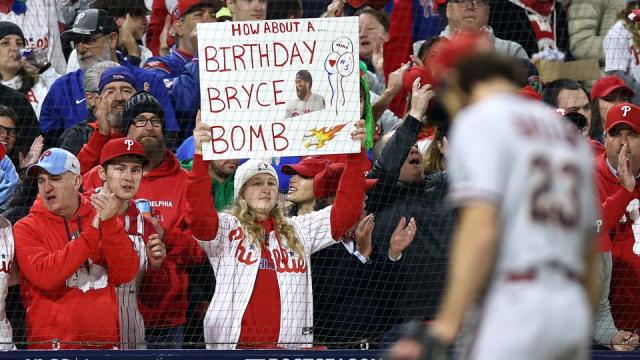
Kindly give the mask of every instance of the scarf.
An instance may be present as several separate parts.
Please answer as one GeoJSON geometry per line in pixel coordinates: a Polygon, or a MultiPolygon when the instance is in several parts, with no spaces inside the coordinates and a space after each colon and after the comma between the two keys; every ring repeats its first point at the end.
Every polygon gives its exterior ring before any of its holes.
{"type": "Polygon", "coordinates": [[[543,52],[546,48],[557,49],[555,34],[555,20],[554,16],[555,0],[551,0],[544,2],[540,2],[536,0],[508,0],[512,3],[526,11],[532,29],[535,35],[538,45],[539,50],[543,52]]]}

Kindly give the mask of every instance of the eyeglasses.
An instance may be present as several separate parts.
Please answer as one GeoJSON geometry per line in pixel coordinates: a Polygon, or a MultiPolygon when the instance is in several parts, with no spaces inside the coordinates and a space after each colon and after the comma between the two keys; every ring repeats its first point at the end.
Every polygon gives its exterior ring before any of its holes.
{"type": "Polygon", "coordinates": [[[12,137],[15,137],[16,135],[16,128],[5,127],[5,126],[0,125],[0,135],[4,135],[7,134],[12,137]]]}
{"type": "Polygon", "coordinates": [[[163,121],[157,118],[150,119],[146,119],[142,118],[143,119],[134,119],[133,123],[132,124],[133,126],[141,128],[146,126],[149,121],[153,127],[158,127],[162,126],[163,122],[163,121]]]}
{"type": "Polygon", "coordinates": [[[474,7],[477,6],[488,6],[488,0],[448,0],[452,3],[457,4],[467,4],[471,3],[474,7]]]}

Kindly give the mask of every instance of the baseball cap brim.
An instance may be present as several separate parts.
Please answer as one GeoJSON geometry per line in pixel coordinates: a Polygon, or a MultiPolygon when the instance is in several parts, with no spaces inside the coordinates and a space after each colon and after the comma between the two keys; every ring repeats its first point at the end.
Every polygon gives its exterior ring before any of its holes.
{"type": "Polygon", "coordinates": [[[110,157],[106,158],[101,161],[100,165],[103,165],[121,157],[130,157],[137,158],[141,161],[143,166],[147,164],[148,164],[149,161],[148,161],[147,157],[139,154],[131,153],[123,153],[121,154],[116,154],[110,157]]]}
{"type": "Polygon", "coordinates": [[[623,89],[629,91],[632,96],[635,96],[635,92],[630,88],[624,85],[613,85],[603,90],[599,97],[605,97],[609,95],[614,91],[621,89],[623,89]]]}
{"type": "Polygon", "coordinates": [[[314,171],[309,168],[303,165],[297,164],[293,164],[291,165],[287,165],[283,166],[281,170],[283,174],[288,175],[299,175],[307,177],[311,177],[315,176],[314,171]]]}
{"type": "Polygon", "coordinates": [[[635,132],[640,134],[640,128],[639,128],[631,122],[626,120],[615,120],[610,123],[604,131],[608,132],[613,128],[616,126],[623,124],[627,125],[635,131],[635,132]]]}
{"type": "Polygon", "coordinates": [[[30,178],[36,177],[41,171],[44,171],[51,175],[59,175],[67,171],[71,171],[62,166],[56,166],[50,165],[44,166],[40,164],[32,164],[27,168],[26,172],[26,176],[30,178]]]}

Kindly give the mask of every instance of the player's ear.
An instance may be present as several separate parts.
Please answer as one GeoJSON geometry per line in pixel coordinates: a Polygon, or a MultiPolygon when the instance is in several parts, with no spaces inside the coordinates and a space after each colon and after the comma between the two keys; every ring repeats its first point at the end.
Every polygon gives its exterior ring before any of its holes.
{"type": "Polygon", "coordinates": [[[98,169],[98,173],[103,185],[106,180],[106,170],[103,166],[99,166],[98,169]]]}

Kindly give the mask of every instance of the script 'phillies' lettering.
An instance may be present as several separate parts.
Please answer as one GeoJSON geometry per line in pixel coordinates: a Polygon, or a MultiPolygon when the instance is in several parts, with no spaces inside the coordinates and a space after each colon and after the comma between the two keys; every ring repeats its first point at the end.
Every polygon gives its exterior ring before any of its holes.
{"type": "MultiPolygon", "coordinates": [[[[306,263],[302,257],[296,258],[294,254],[290,259],[288,252],[284,248],[280,247],[279,249],[270,250],[277,272],[282,273],[306,273],[307,271],[306,263]]],[[[259,257],[254,251],[247,249],[244,245],[244,231],[239,227],[230,232],[228,237],[230,242],[233,241],[240,241],[236,250],[236,254],[235,255],[238,261],[247,265],[251,265],[257,262],[259,257]]]]}

